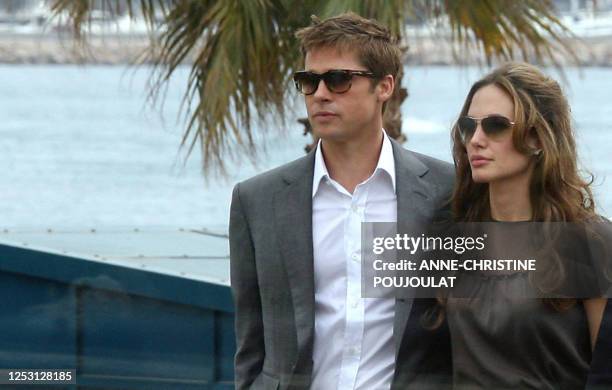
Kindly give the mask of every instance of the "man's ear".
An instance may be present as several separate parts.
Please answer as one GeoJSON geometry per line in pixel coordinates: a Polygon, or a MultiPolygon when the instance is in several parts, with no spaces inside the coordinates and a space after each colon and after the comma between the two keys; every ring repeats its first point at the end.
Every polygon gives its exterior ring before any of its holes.
{"type": "Polygon", "coordinates": [[[387,75],[381,78],[376,87],[376,91],[378,96],[378,100],[384,102],[390,99],[392,95],[394,90],[395,82],[393,75],[387,75]]]}

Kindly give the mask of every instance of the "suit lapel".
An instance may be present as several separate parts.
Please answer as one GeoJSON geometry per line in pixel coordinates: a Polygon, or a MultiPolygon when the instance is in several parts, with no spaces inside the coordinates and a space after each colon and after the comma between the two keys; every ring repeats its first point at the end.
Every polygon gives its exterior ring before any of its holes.
{"type": "Polygon", "coordinates": [[[274,204],[276,231],[283,260],[288,277],[293,304],[299,355],[297,364],[308,363],[312,356],[312,350],[314,330],[314,287],[312,217],[312,186],[314,163],[314,151],[299,161],[295,168],[287,171],[284,177],[286,186],[275,194],[274,204]]]}
{"type": "MultiPolygon", "coordinates": [[[[398,232],[408,232],[412,231],[431,216],[432,208],[431,199],[429,195],[431,191],[428,184],[423,179],[429,169],[396,142],[391,139],[395,161],[396,181],[398,232]]],[[[408,297],[396,299],[393,331],[396,357],[400,346],[409,317],[415,314],[413,309],[413,298],[408,297]]]]}

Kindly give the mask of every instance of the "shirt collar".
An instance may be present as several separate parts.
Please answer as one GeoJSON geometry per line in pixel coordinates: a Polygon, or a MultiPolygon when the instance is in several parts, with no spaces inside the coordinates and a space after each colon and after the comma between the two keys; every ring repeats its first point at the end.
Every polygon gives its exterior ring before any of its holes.
{"type": "MultiPolygon", "coordinates": [[[[374,171],[374,175],[379,170],[386,172],[390,177],[394,193],[396,188],[395,165],[392,146],[391,142],[384,129],[382,129],[383,137],[383,142],[377,165],[374,171]]],[[[323,156],[321,145],[322,140],[319,138],[315,155],[315,161],[313,177],[312,197],[314,197],[318,189],[321,182],[324,178],[329,180],[330,178],[323,156]]]]}

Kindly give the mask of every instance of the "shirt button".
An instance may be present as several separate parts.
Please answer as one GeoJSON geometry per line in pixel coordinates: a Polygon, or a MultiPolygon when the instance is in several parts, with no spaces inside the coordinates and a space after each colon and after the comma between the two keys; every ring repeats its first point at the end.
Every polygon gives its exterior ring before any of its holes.
{"type": "Polygon", "coordinates": [[[357,262],[358,260],[359,262],[359,255],[355,253],[354,252],[351,256],[351,259],[357,262]]]}
{"type": "Polygon", "coordinates": [[[359,209],[360,208],[356,205],[352,205],[354,206],[351,206],[351,211],[354,213],[358,213],[359,209]]]}
{"type": "Polygon", "coordinates": [[[359,302],[356,298],[351,304],[351,305],[353,308],[357,308],[358,304],[359,306],[359,302]]]}

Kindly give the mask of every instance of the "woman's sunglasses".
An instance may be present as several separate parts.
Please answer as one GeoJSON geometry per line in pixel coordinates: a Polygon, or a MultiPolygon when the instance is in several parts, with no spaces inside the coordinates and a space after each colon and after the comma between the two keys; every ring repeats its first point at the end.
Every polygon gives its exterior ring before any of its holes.
{"type": "Polygon", "coordinates": [[[307,71],[299,71],[294,73],[293,78],[296,87],[298,91],[306,95],[310,95],[316,92],[321,79],[323,80],[328,90],[334,93],[342,93],[346,92],[350,89],[353,76],[359,76],[373,78],[377,77],[371,72],[365,71],[338,69],[319,74],[307,71]]]}
{"type": "Polygon", "coordinates": [[[501,115],[490,115],[478,118],[467,116],[460,117],[458,121],[458,127],[461,138],[464,143],[468,142],[471,139],[475,132],[479,122],[480,122],[483,130],[486,135],[490,137],[493,137],[502,133],[506,130],[512,127],[516,123],[511,121],[507,118],[501,115]]]}

